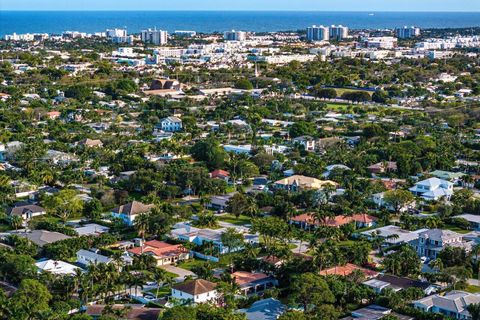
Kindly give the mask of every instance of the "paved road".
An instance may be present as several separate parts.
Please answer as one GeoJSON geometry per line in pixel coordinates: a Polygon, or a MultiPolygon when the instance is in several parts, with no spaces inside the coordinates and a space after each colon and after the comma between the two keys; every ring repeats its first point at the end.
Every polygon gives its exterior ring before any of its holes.
{"type": "Polygon", "coordinates": [[[185,277],[190,276],[196,277],[196,274],[188,270],[170,265],[167,265],[159,267],[167,271],[178,275],[179,276],[174,279],[176,283],[183,282],[185,279],[185,277]]]}

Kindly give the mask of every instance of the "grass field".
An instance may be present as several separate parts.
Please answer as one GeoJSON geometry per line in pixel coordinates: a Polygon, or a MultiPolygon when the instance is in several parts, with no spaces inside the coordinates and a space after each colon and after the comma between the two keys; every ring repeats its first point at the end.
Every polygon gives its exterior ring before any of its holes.
{"type": "Polygon", "coordinates": [[[465,291],[472,293],[479,293],[480,291],[480,287],[478,286],[472,285],[468,285],[465,289],[465,291]]]}
{"type": "Polygon", "coordinates": [[[369,91],[358,89],[340,88],[334,88],[336,91],[338,96],[342,96],[344,93],[349,92],[366,92],[371,96],[373,95],[373,91],[369,91]]]}
{"type": "Polygon", "coordinates": [[[247,216],[243,215],[240,215],[238,218],[233,215],[229,214],[228,214],[217,217],[219,221],[221,221],[237,225],[243,225],[250,224],[251,222],[251,218],[247,216]]]}
{"type": "Polygon", "coordinates": [[[465,234],[471,232],[471,230],[462,229],[456,226],[447,224],[444,227],[444,228],[461,234],[465,234]]]}

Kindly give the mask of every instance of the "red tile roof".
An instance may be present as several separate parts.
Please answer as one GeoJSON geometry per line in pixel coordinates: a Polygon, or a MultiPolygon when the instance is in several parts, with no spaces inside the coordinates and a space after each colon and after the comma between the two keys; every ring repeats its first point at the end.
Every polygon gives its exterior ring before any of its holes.
{"type": "Polygon", "coordinates": [[[263,273],[254,273],[242,271],[238,271],[231,274],[232,278],[234,278],[236,283],[239,285],[241,285],[252,282],[260,280],[269,278],[269,276],[263,273]]]}
{"type": "Polygon", "coordinates": [[[173,245],[160,241],[154,240],[143,243],[145,244],[141,247],[136,247],[128,250],[131,254],[139,255],[143,254],[150,253],[158,257],[168,257],[175,256],[179,255],[188,251],[182,244],[173,245]]]}
{"type": "Polygon", "coordinates": [[[218,169],[211,172],[210,175],[213,178],[222,177],[229,177],[229,172],[224,170],[218,169]]]}
{"type": "Polygon", "coordinates": [[[349,263],[345,264],[347,265],[334,267],[327,269],[321,271],[320,274],[325,276],[328,275],[332,275],[347,276],[354,272],[356,270],[360,270],[365,276],[369,277],[373,277],[379,274],[378,273],[378,272],[363,268],[353,264],[349,263]]]}
{"type": "Polygon", "coordinates": [[[327,218],[324,223],[319,221],[311,214],[302,214],[298,216],[292,218],[292,221],[303,223],[307,223],[311,225],[322,225],[333,227],[339,227],[346,224],[353,222],[369,223],[373,222],[377,220],[377,218],[366,214],[357,214],[350,216],[339,215],[331,218],[327,218]]]}

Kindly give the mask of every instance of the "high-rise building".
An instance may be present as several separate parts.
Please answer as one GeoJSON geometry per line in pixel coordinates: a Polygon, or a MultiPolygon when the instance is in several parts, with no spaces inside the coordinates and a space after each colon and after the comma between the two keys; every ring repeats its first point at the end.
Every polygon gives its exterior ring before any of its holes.
{"type": "Polygon", "coordinates": [[[339,40],[337,41],[344,39],[348,37],[348,27],[346,27],[341,25],[335,26],[337,25],[331,25],[329,29],[329,33],[330,39],[339,40]]]}
{"type": "Polygon", "coordinates": [[[322,25],[320,26],[313,25],[313,26],[307,28],[307,40],[312,41],[328,41],[329,39],[329,28],[322,25]]]}
{"type": "Polygon", "coordinates": [[[224,39],[227,41],[245,41],[247,37],[247,33],[243,31],[239,31],[231,30],[232,31],[228,31],[224,32],[224,39]]]}
{"type": "Polygon", "coordinates": [[[141,33],[141,38],[142,42],[147,43],[149,43],[159,45],[163,45],[167,43],[168,39],[168,35],[167,31],[152,29],[148,29],[146,30],[142,30],[141,33]]]}
{"type": "Polygon", "coordinates": [[[122,37],[127,37],[127,30],[125,29],[120,29],[117,28],[113,29],[107,29],[106,32],[106,36],[107,38],[122,37]]]}
{"type": "Polygon", "coordinates": [[[405,26],[402,28],[397,28],[395,31],[398,38],[403,39],[407,39],[416,37],[420,36],[421,30],[420,32],[420,28],[412,26],[411,27],[405,26]]]}

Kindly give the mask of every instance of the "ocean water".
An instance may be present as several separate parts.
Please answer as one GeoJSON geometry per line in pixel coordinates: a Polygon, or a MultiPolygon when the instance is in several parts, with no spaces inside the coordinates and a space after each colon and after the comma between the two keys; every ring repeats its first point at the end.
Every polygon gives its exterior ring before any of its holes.
{"type": "Polygon", "coordinates": [[[15,33],[60,33],[64,31],[79,31],[91,33],[102,31],[108,28],[127,27],[130,33],[138,32],[142,29],[152,27],[168,31],[181,30],[194,30],[198,32],[206,32],[223,31],[232,29],[259,32],[272,31],[295,30],[303,29],[312,24],[342,24],[354,29],[369,28],[373,29],[392,28],[407,25],[413,25],[425,28],[470,27],[480,26],[480,12],[329,12],[273,11],[257,11],[253,12],[241,11],[111,11],[0,11],[0,35],[15,33]]]}

